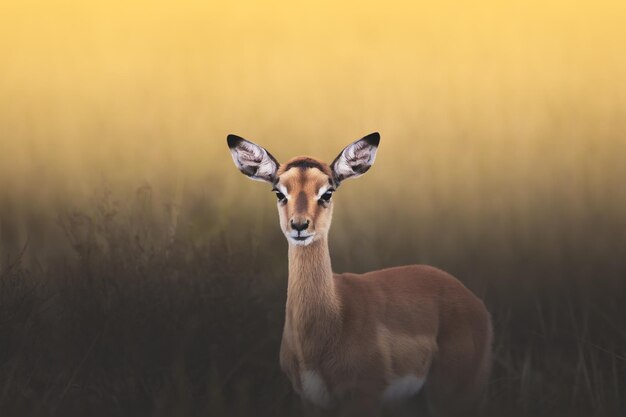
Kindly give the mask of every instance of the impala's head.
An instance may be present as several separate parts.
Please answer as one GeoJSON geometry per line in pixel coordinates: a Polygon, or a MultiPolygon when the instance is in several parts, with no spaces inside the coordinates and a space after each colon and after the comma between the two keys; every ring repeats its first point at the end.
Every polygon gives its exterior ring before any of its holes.
{"type": "Polygon", "coordinates": [[[333,206],[332,196],[343,180],[360,176],[368,170],[374,162],[380,138],[379,133],[373,133],[345,147],[330,165],[312,157],[302,156],[293,158],[283,164],[279,163],[270,153],[260,146],[235,135],[228,135],[227,141],[235,164],[241,172],[252,179],[269,183],[276,195],[281,227],[290,244],[304,246],[327,235],[331,222],[333,206]]]}

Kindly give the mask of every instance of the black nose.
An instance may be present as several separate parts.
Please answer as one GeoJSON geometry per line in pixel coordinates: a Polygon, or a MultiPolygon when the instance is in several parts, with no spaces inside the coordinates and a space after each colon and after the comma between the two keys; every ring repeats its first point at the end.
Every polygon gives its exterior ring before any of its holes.
{"type": "Polygon", "coordinates": [[[292,219],[290,223],[292,228],[293,229],[299,232],[307,229],[309,225],[309,220],[305,220],[304,222],[295,223],[292,219]]]}

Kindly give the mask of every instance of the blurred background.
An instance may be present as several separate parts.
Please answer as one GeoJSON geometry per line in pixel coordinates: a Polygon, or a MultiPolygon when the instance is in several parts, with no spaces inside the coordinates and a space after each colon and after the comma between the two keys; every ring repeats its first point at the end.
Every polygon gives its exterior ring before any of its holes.
{"type": "Polygon", "coordinates": [[[0,405],[7,415],[245,415],[264,411],[269,415],[299,415],[301,408],[277,366],[286,283],[287,245],[279,230],[274,198],[267,185],[246,180],[234,167],[224,139],[231,132],[263,145],[281,161],[304,153],[331,161],[346,144],[376,130],[382,134],[376,165],[363,178],[345,183],[338,192],[330,241],[334,270],[360,272],[405,263],[429,263],[452,272],[486,301],[496,323],[496,359],[486,415],[623,415],[626,409],[626,257],[626,163],[626,5],[617,1],[473,1],[405,2],[169,1],[101,2],[8,0],[0,5],[0,336],[0,405]]]}

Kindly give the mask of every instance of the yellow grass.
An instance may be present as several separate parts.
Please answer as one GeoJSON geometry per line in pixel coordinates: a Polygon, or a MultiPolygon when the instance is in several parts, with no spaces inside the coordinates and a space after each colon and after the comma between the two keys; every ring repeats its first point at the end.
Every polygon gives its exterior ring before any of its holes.
{"type": "Polygon", "coordinates": [[[345,186],[338,196],[337,222],[347,222],[357,207],[365,220],[394,213],[401,222],[424,226],[436,214],[446,210],[458,233],[473,233],[486,227],[518,230],[519,234],[542,225],[542,209],[574,223],[592,210],[615,227],[624,227],[626,128],[626,7],[618,2],[526,2],[518,5],[500,2],[312,2],[50,2],[6,1],[0,14],[0,189],[5,217],[4,231],[23,244],[33,226],[26,212],[78,205],[105,181],[124,196],[146,182],[171,201],[175,189],[203,190],[219,202],[219,212],[268,213],[263,219],[275,222],[271,199],[261,185],[243,181],[234,170],[224,143],[230,131],[263,144],[281,160],[307,152],[331,160],[344,144],[374,130],[382,132],[382,143],[376,166],[366,178],[345,186]]]}

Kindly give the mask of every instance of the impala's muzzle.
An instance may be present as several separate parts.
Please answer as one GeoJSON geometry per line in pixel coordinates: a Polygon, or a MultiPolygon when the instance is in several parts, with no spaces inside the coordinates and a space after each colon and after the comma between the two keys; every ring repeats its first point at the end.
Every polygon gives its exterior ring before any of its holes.
{"type": "Polygon", "coordinates": [[[306,245],[310,243],[313,239],[314,233],[310,231],[311,220],[305,217],[299,216],[295,216],[289,221],[290,230],[287,236],[292,242],[298,245],[306,245]]]}
{"type": "Polygon", "coordinates": [[[301,220],[295,221],[293,218],[290,222],[291,229],[297,231],[297,232],[301,232],[307,229],[310,223],[310,220],[306,219],[307,220],[301,220]]]}

